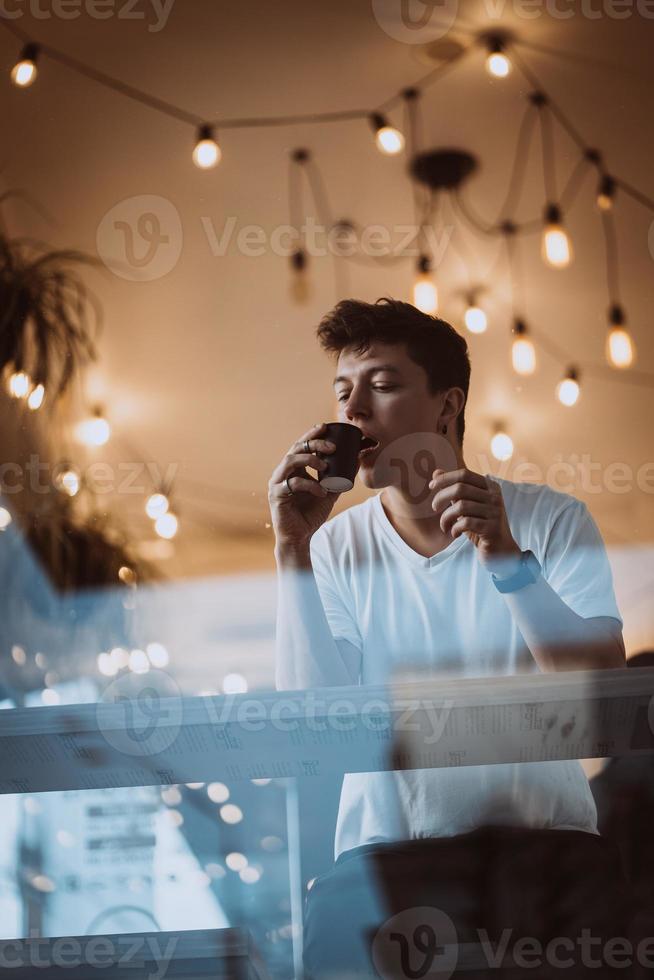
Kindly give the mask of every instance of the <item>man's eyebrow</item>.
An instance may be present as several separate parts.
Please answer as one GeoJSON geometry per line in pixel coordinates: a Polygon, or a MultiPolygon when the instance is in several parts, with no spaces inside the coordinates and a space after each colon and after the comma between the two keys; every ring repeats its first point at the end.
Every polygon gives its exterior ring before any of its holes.
{"type": "MultiPolygon", "coordinates": [[[[401,370],[393,365],[381,364],[383,365],[376,365],[367,370],[365,374],[369,375],[381,371],[385,371],[397,374],[401,374],[401,370]]],[[[347,382],[351,379],[345,376],[337,376],[333,382],[333,386],[340,382],[347,382]]]]}

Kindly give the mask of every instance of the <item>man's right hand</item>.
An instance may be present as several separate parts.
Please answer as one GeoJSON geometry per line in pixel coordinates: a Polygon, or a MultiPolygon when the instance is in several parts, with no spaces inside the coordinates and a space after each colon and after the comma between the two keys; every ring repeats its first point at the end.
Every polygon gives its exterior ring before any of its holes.
{"type": "Polygon", "coordinates": [[[292,445],[272,474],[268,487],[268,496],[277,549],[292,551],[308,550],[310,538],[328,518],[340,494],[324,490],[317,480],[306,473],[306,467],[311,467],[321,473],[327,464],[317,456],[317,452],[328,454],[335,451],[334,444],[319,438],[326,425],[322,423],[311,428],[292,445]],[[310,452],[306,452],[307,442],[310,452]],[[289,494],[288,485],[293,492],[289,494]]]}

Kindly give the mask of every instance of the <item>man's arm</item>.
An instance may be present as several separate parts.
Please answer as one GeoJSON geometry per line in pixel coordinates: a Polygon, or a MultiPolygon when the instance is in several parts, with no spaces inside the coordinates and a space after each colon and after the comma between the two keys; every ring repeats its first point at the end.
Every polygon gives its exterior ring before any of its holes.
{"type": "Polygon", "coordinates": [[[358,684],[357,660],[359,653],[356,647],[344,640],[336,641],[331,632],[321,600],[312,566],[309,545],[301,548],[276,548],[275,555],[278,571],[278,589],[276,643],[276,686],[278,690],[303,689],[358,684]]]}
{"type": "Polygon", "coordinates": [[[625,666],[625,652],[620,622],[610,616],[584,618],[575,613],[557,594],[541,574],[536,581],[515,592],[504,594],[504,598],[526,644],[542,671],[618,668],[625,666]]]}

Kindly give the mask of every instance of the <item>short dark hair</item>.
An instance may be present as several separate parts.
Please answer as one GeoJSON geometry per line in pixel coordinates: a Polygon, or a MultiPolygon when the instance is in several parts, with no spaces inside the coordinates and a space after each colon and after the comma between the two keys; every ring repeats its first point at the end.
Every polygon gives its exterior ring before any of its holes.
{"type": "Polygon", "coordinates": [[[465,398],[464,405],[457,419],[457,435],[462,445],[465,428],[465,404],[468,394],[471,368],[466,340],[445,320],[422,312],[411,304],[383,296],[373,304],[353,299],[342,300],[322,318],[316,333],[323,349],[338,356],[345,348],[352,348],[356,354],[365,353],[375,341],[391,345],[404,345],[411,360],[426,371],[430,393],[435,394],[453,387],[462,388],[465,398]]]}

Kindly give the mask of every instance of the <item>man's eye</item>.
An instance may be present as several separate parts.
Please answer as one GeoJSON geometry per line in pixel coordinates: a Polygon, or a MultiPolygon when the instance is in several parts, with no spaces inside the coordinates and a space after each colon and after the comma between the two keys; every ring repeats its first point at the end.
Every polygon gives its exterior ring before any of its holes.
{"type": "Polygon", "coordinates": [[[343,401],[347,399],[349,397],[347,393],[342,394],[337,396],[337,401],[343,401]]]}
{"type": "Polygon", "coordinates": [[[376,385],[378,386],[374,386],[374,390],[385,392],[386,391],[390,391],[394,390],[396,386],[386,386],[376,385]]]}

